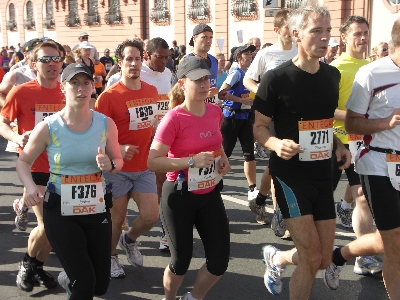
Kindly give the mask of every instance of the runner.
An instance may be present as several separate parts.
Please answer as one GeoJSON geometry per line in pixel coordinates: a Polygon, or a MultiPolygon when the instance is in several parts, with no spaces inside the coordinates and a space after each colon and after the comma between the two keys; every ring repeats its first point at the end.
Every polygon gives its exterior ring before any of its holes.
{"type": "MultiPolygon", "coordinates": [[[[238,139],[241,145],[244,158],[244,171],[249,187],[249,196],[259,190],[256,187],[256,163],[253,150],[253,146],[254,140],[252,124],[250,119],[251,107],[253,103],[253,99],[249,98],[249,90],[244,87],[243,80],[245,74],[252,61],[252,53],[257,48],[253,45],[245,45],[237,48],[234,54],[235,58],[238,63],[238,67],[231,69],[230,73],[220,89],[227,90],[226,100],[223,103],[223,114],[224,116],[221,127],[221,131],[223,138],[223,146],[227,157],[230,157],[238,139]]],[[[257,222],[261,224],[265,224],[269,223],[264,206],[260,206],[260,211],[257,211],[257,222]]],[[[258,209],[256,206],[252,209],[258,209]]]]}
{"type": "MultiPolygon", "coordinates": [[[[58,79],[61,71],[63,58],[56,43],[52,41],[47,41],[37,45],[32,53],[33,67],[37,74],[37,79],[13,88],[7,95],[6,102],[1,112],[2,120],[0,127],[3,137],[18,144],[20,153],[25,146],[29,139],[32,129],[47,116],[55,113],[63,107],[65,102],[65,97],[61,91],[58,79]],[[10,122],[18,118],[18,133],[13,131],[10,126],[10,122]]],[[[16,281],[19,288],[26,291],[32,291],[35,278],[48,288],[53,288],[58,284],[51,275],[43,270],[43,265],[51,250],[51,247],[45,233],[43,221],[43,206],[40,204],[33,207],[38,223],[29,235],[27,251],[20,262],[20,266],[16,281]]],[[[49,166],[46,152],[43,151],[31,166],[31,170],[34,183],[39,187],[42,196],[49,177],[49,166]]],[[[22,206],[28,206],[23,203],[22,206]]]]}
{"type": "Polygon", "coordinates": [[[155,174],[147,169],[147,159],[154,128],[158,117],[157,103],[158,99],[158,93],[156,88],[142,81],[140,77],[144,51],[143,46],[143,41],[139,39],[131,39],[119,44],[116,53],[121,70],[122,76],[121,80],[103,92],[96,102],[95,109],[113,119],[118,129],[118,140],[124,163],[122,170],[117,174],[104,173],[107,184],[112,183],[113,187],[113,206],[111,210],[112,224],[111,261],[111,277],[116,278],[124,277],[125,273],[119,261],[116,251],[117,243],[126,252],[128,261],[134,266],[139,267],[143,266],[143,258],[138,249],[139,242],[137,240],[140,236],[150,230],[158,220],[158,204],[155,174]],[[139,215],[134,221],[129,231],[121,234],[127,211],[128,201],[132,197],[139,209],[139,215]]]}
{"type": "MultiPolygon", "coordinates": [[[[166,300],[176,299],[177,292],[183,280],[191,260],[193,248],[193,226],[195,226],[202,240],[207,258],[206,262],[200,269],[195,283],[192,290],[183,296],[182,300],[203,299],[207,293],[226,271],[229,259],[229,228],[225,210],[218,185],[223,175],[230,171],[230,166],[227,158],[221,146],[222,140],[220,129],[222,117],[220,108],[204,102],[209,92],[210,84],[209,77],[211,73],[205,61],[198,57],[188,57],[179,64],[177,68],[178,86],[183,90],[184,102],[171,110],[161,121],[152,144],[148,160],[149,169],[158,172],[167,172],[167,179],[163,186],[163,196],[161,202],[161,218],[170,243],[171,261],[164,271],[163,283],[166,300]]],[[[182,90],[178,95],[171,94],[171,102],[175,106],[176,97],[181,98],[182,90]]]]}
{"type": "MultiPolygon", "coordinates": [[[[385,286],[390,299],[400,299],[400,288],[398,284],[400,276],[400,258],[398,251],[400,244],[400,202],[398,169],[400,149],[400,101],[398,96],[400,92],[399,80],[400,76],[400,17],[394,23],[391,34],[394,47],[394,52],[387,56],[360,68],[356,74],[351,94],[346,104],[347,111],[345,121],[345,128],[348,133],[363,135],[364,145],[358,150],[355,162],[357,171],[360,175],[362,187],[376,224],[377,232],[363,235],[339,250],[334,256],[332,264],[342,265],[345,261],[360,255],[369,256],[384,253],[384,257],[382,270],[385,286]]],[[[326,270],[334,287],[338,288],[340,271],[330,267],[326,270]]]]}
{"type": "MultiPolygon", "coordinates": [[[[166,66],[169,55],[169,47],[167,42],[163,39],[158,37],[150,40],[147,45],[146,49],[148,60],[142,64],[141,75],[141,80],[155,86],[158,92],[158,103],[157,101],[159,115],[157,120],[161,120],[168,111],[169,100],[168,95],[171,89],[171,81],[172,73],[166,66]]],[[[160,202],[163,183],[166,179],[166,172],[158,173],[157,171],[156,177],[158,200],[160,202]]],[[[162,250],[168,251],[169,249],[168,241],[163,226],[162,229],[162,236],[161,236],[159,249],[162,250]]]]}
{"type": "MultiPolygon", "coordinates": [[[[243,82],[244,86],[251,92],[256,94],[258,90],[258,83],[266,72],[275,68],[296,56],[297,52],[297,48],[293,43],[288,26],[288,17],[291,10],[285,9],[278,10],[274,17],[273,25],[277,36],[277,42],[273,45],[258,52],[246,73],[243,82]]],[[[253,193],[249,193],[249,206],[256,215],[256,220],[263,219],[265,208],[265,201],[271,188],[271,177],[269,173],[269,168],[267,167],[261,179],[260,190],[253,193]]],[[[285,236],[286,228],[282,215],[276,205],[276,200],[273,192],[273,201],[274,215],[271,223],[271,227],[275,234],[280,237],[285,236]]],[[[259,145],[255,145],[260,157],[266,158],[267,156],[259,145]]],[[[274,126],[272,122],[271,128],[274,126]]]]}
{"type": "Polygon", "coordinates": [[[316,273],[320,269],[325,269],[331,263],[335,228],[335,213],[331,178],[332,174],[330,161],[333,143],[338,158],[345,162],[341,169],[349,167],[351,154],[333,134],[332,127],[334,113],[337,103],[340,74],[338,70],[326,64],[319,62],[319,58],[326,54],[331,28],[329,11],[313,1],[310,5],[306,2],[291,14],[288,23],[291,35],[298,48],[298,55],[291,60],[268,72],[262,78],[254,104],[255,114],[254,134],[260,145],[272,150],[269,166],[276,192],[276,198],[296,248],[284,252],[270,245],[263,247],[263,256],[267,267],[264,277],[264,282],[269,292],[275,295],[281,294],[283,286],[281,278],[286,265],[293,264],[297,266],[290,280],[290,299],[308,299],[316,273]],[[274,117],[276,136],[271,135],[268,126],[274,117]]]}
{"type": "Polygon", "coordinates": [[[29,206],[44,205],[44,225],[50,242],[65,270],[60,273],[58,281],[67,291],[68,299],[93,299],[93,295],[102,295],[106,293],[109,283],[111,231],[111,221],[109,209],[112,204],[112,195],[106,192],[106,187],[100,171],[115,173],[121,169],[123,162],[117,140],[117,127],[111,119],[91,110],[89,106],[90,97],[93,86],[93,77],[89,69],[84,64],[71,64],[62,73],[62,90],[66,97],[66,106],[60,112],[50,116],[36,126],[17,163],[18,174],[27,190],[23,199],[29,206]],[[51,173],[45,194],[33,181],[30,172],[30,167],[43,150],[47,151],[51,173]],[[77,157],[75,148],[78,143],[81,150],[77,157]]]}

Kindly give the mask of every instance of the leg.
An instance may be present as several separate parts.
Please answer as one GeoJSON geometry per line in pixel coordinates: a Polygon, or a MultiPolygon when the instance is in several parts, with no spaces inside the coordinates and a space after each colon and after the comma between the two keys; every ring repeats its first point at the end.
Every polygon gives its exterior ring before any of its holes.
{"type": "MultiPolygon", "coordinates": [[[[269,173],[269,169],[267,166],[262,176],[261,181],[260,189],[259,192],[266,197],[271,189],[271,182],[272,178],[269,173]]],[[[275,210],[275,207],[274,208],[275,210]]]]}
{"type": "Polygon", "coordinates": [[[167,266],[164,272],[163,281],[164,290],[165,294],[165,299],[168,300],[176,300],[176,295],[178,290],[181,285],[184,278],[184,275],[177,275],[172,272],[171,271],[169,266],[167,266]]]}
{"type": "Polygon", "coordinates": [[[111,249],[111,254],[115,254],[118,243],[122,230],[122,225],[124,224],[125,216],[126,218],[128,199],[128,195],[126,194],[118,198],[114,198],[113,201],[113,206],[110,210],[111,212],[112,226],[111,249]]]}
{"type": "Polygon", "coordinates": [[[351,186],[351,190],[353,199],[355,199],[356,205],[353,212],[352,219],[353,228],[357,238],[358,238],[364,234],[371,233],[373,232],[373,221],[371,213],[366,199],[362,191],[361,184],[357,185],[351,186]]]}
{"type": "Polygon", "coordinates": [[[381,234],[385,249],[384,254],[383,269],[382,269],[385,286],[388,293],[390,299],[400,299],[400,285],[398,284],[400,276],[400,255],[399,257],[398,252],[400,245],[400,228],[396,228],[389,230],[382,230],[381,234]]]}
{"type": "Polygon", "coordinates": [[[252,161],[245,161],[244,164],[244,173],[247,180],[249,186],[257,184],[256,183],[256,161],[254,160],[252,161]]]}
{"type": "Polygon", "coordinates": [[[381,236],[379,230],[375,230],[377,231],[373,233],[365,234],[353,241],[341,248],[341,254],[345,260],[349,260],[358,256],[372,256],[382,254],[384,253],[384,247],[381,236]]]}

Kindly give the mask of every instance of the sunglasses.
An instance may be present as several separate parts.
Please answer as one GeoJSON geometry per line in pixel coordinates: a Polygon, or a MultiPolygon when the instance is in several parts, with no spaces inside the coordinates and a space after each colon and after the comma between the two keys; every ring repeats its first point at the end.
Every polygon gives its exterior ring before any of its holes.
{"type": "Polygon", "coordinates": [[[82,36],[81,39],[86,40],[88,40],[88,36],[82,36]]]}
{"type": "Polygon", "coordinates": [[[52,61],[56,63],[63,62],[65,58],[66,57],[54,56],[43,56],[39,58],[38,57],[36,61],[43,63],[50,63],[48,62],[52,61]]]}
{"type": "Polygon", "coordinates": [[[388,51],[388,48],[382,48],[382,51],[388,51]]]}

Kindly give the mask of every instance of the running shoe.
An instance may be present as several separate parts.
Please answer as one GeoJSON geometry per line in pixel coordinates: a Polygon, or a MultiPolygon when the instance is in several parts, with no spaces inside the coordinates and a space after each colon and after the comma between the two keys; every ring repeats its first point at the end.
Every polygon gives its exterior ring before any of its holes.
{"type": "Polygon", "coordinates": [[[159,250],[165,251],[169,251],[169,247],[168,240],[166,235],[165,235],[160,239],[160,243],[159,250]]]}
{"type": "Polygon", "coordinates": [[[285,236],[286,230],[286,225],[280,210],[278,204],[274,212],[273,217],[271,223],[271,228],[276,236],[278,237],[282,237],[285,236]]]}
{"type": "Polygon", "coordinates": [[[256,198],[259,192],[259,189],[258,188],[254,188],[254,190],[252,191],[249,190],[248,193],[248,201],[252,200],[256,198]]]}
{"type": "Polygon", "coordinates": [[[266,270],[264,276],[264,281],[265,285],[270,293],[278,297],[282,292],[283,284],[281,280],[281,274],[286,268],[279,268],[273,264],[273,258],[276,252],[280,250],[270,245],[268,245],[263,247],[262,256],[263,254],[263,260],[266,266],[266,270]]]}
{"type": "Polygon", "coordinates": [[[70,299],[72,292],[69,286],[70,282],[70,281],[65,271],[63,269],[63,271],[59,273],[58,278],[58,282],[66,291],[67,295],[67,299],[70,299]]]}
{"type": "Polygon", "coordinates": [[[336,211],[340,221],[343,227],[350,228],[352,227],[352,217],[353,209],[343,209],[341,205],[342,201],[344,201],[345,200],[341,199],[341,202],[337,203],[336,206],[336,211]]]}
{"type": "Polygon", "coordinates": [[[123,269],[123,267],[119,260],[118,254],[114,254],[116,255],[111,255],[111,267],[110,274],[111,278],[121,278],[125,277],[125,273],[123,269]]]}
{"type": "Polygon", "coordinates": [[[53,276],[47,272],[43,270],[43,266],[39,266],[33,265],[32,267],[32,271],[34,275],[34,279],[38,282],[45,286],[48,289],[54,288],[57,286],[57,282],[53,276]]]}
{"type": "Polygon", "coordinates": [[[142,267],[143,265],[143,258],[140,252],[137,247],[140,244],[137,240],[133,243],[127,243],[125,239],[125,235],[127,235],[127,232],[123,232],[120,237],[119,242],[119,246],[126,252],[127,258],[131,265],[135,266],[136,267],[142,267]]]}
{"type": "Polygon", "coordinates": [[[178,299],[181,300],[188,300],[189,298],[190,292],[187,293],[178,299]]]}
{"type": "Polygon", "coordinates": [[[364,275],[373,274],[378,273],[382,271],[382,263],[378,261],[375,257],[371,256],[358,256],[355,261],[355,265],[353,270],[355,274],[364,275]]]}
{"type": "Polygon", "coordinates": [[[256,214],[256,219],[257,223],[264,225],[269,224],[270,222],[267,215],[265,208],[265,206],[259,205],[256,204],[256,199],[255,199],[248,201],[248,205],[251,211],[255,214],[256,214]]]}
{"type": "Polygon", "coordinates": [[[323,277],[322,275],[325,284],[328,288],[332,290],[336,290],[339,286],[340,273],[341,273],[345,265],[341,266],[336,266],[332,261],[331,263],[327,269],[323,270],[323,277]]]}
{"type": "Polygon", "coordinates": [[[15,220],[15,224],[16,228],[20,231],[26,231],[28,224],[28,208],[20,207],[20,199],[15,199],[13,203],[13,210],[15,211],[16,215],[15,220]]]}
{"type": "Polygon", "coordinates": [[[20,259],[19,267],[19,271],[17,275],[16,282],[17,286],[22,290],[29,292],[33,290],[34,284],[34,276],[31,265],[25,258],[20,259]]]}
{"type": "Polygon", "coordinates": [[[268,156],[265,152],[263,147],[257,142],[255,142],[254,145],[254,154],[258,156],[260,158],[268,158],[268,156]]]}

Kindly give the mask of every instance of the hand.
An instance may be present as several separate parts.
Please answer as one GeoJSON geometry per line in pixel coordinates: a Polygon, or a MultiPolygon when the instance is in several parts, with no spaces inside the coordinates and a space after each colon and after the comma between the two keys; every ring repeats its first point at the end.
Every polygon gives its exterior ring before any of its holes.
{"type": "Polygon", "coordinates": [[[221,100],[226,100],[227,94],[227,90],[225,89],[223,90],[222,90],[218,92],[218,98],[221,100]]]}
{"type": "Polygon", "coordinates": [[[221,156],[221,158],[219,162],[219,170],[218,170],[220,174],[224,175],[228,173],[231,169],[228,158],[225,156],[221,156]]]}
{"type": "Polygon", "coordinates": [[[26,190],[22,198],[22,202],[25,207],[33,206],[41,204],[43,201],[44,197],[41,193],[39,189],[36,185],[34,185],[32,186],[26,189],[26,190]]]}
{"type": "Polygon", "coordinates": [[[213,97],[217,94],[218,94],[218,88],[214,87],[212,87],[209,89],[209,93],[208,97],[212,98],[213,97]]]}
{"type": "Polygon", "coordinates": [[[210,168],[212,163],[214,162],[214,156],[213,152],[202,152],[194,156],[193,157],[194,163],[194,167],[199,168],[210,168]]]}
{"type": "Polygon", "coordinates": [[[138,147],[139,149],[139,146],[129,145],[120,145],[120,149],[122,157],[125,160],[131,160],[134,154],[138,154],[139,152],[138,147]]]}
{"type": "Polygon", "coordinates": [[[337,162],[343,161],[344,162],[339,168],[340,170],[344,170],[348,168],[350,166],[351,162],[351,153],[342,143],[338,143],[337,146],[335,153],[337,158],[337,162]]]}
{"type": "Polygon", "coordinates": [[[30,135],[32,131],[26,131],[26,132],[20,135],[19,136],[18,140],[16,142],[21,148],[25,148],[24,147],[27,143],[30,135]]]}
{"type": "Polygon", "coordinates": [[[253,103],[253,99],[249,98],[241,98],[241,103],[247,105],[252,105],[253,103]]]}
{"type": "Polygon", "coordinates": [[[303,153],[305,151],[301,149],[301,148],[300,144],[295,143],[293,140],[283,139],[284,140],[280,140],[275,151],[278,156],[285,160],[288,160],[294,156],[299,153],[303,153]]]}
{"type": "Polygon", "coordinates": [[[400,124],[400,108],[396,108],[393,112],[389,117],[389,123],[390,129],[392,129],[398,125],[400,124]]]}
{"type": "Polygon", "coordinates": [[[96,157],[96,161],[98,166],[100,170],[105,171],[110,171],[112,168],[110,158],[109,159],[108,155],[104,154],[103,153],[100,147],[98,147],[98,153],[96,157]]]}

